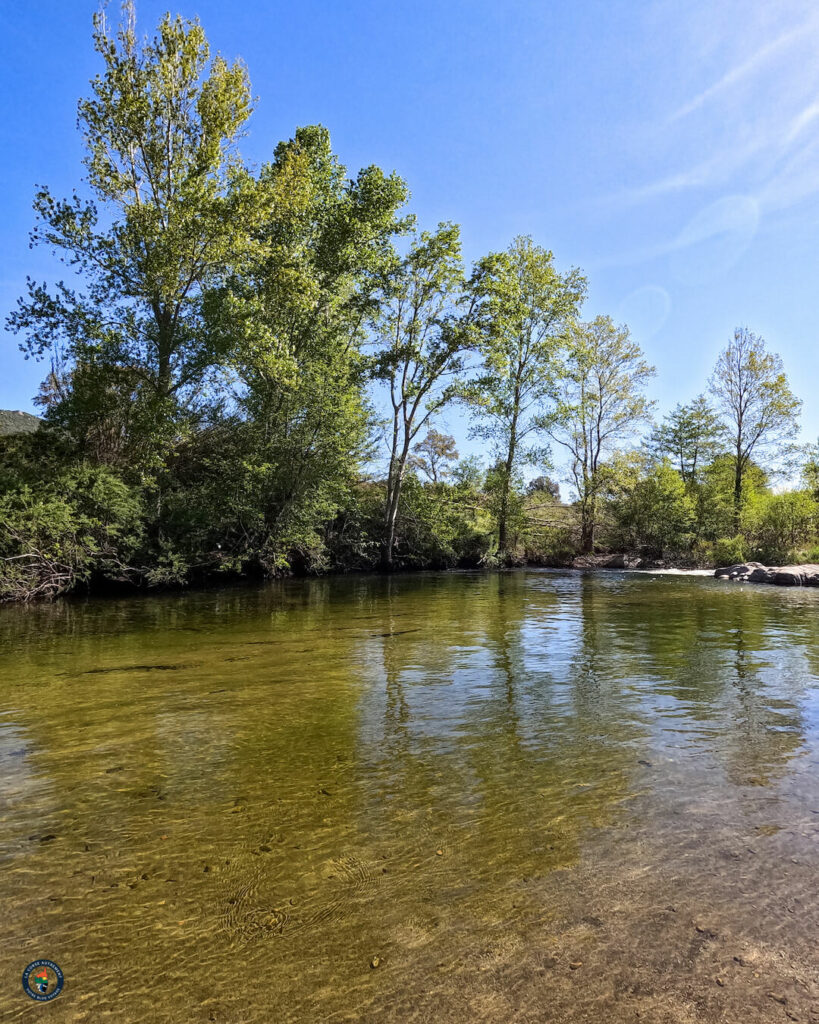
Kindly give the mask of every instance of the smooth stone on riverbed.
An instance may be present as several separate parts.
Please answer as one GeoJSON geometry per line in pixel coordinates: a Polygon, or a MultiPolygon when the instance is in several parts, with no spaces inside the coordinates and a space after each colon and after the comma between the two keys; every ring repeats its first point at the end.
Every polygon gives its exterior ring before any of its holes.
{"type": "Polygon", "coordinates": [[[739,582],[762,583],[784,586],[810,586],[819,587],[819,564],[805,564],[776,567],[769,567],[757,562],[748,562],[715,569],[715,577],[739,582]]]}

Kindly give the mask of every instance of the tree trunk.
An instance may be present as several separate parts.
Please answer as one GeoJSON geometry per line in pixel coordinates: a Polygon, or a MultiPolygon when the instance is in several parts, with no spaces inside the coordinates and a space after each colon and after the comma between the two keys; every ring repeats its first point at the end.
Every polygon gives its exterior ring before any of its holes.
{"type": "Polygon", "coordinates": [[[595,531],[595,525],[593,520],[593,516],[585,507],[582,514],[581,533],[581,553],[586,554],[590,554],[594,551],[595,531]]]}
{"type": "Polygon", "coordinates": [[[581,508],[581,553],[590,554],[594,551],[595,535],[596,501],[591,489],[591,480],[587,477],[584,481],[584,493],[581,508]]]}
{"type": "Polygon", "coordinates": [[[498,520],[498,546],[500,555],[505,556],[507,549],[507,530],[508,508],[509,478],[505,471],[503,478],[498,520]]]}
{"type": "Polygon", "coordinates": [[[393,557],[394,535],[394,525],[387,527],[385,537],[381,545],[380,566],[382,572],[390,572],[394,569],[393,557]]]}
{"type": "Polygon", "coordinates": [[[392,493],[388,493],[385,517],[384,537],[381,552],[381,569],[386,572],[392,571],[394,562],[393,557],[395,538],[395,528],[397,516],[398,500],[398,489],[394,488],[392,493]]]}
{"type": "Polygon", "coordinates": [[[173,347],[173,334],[171,317],[167,308],[156,298],[152,303],[152,307],[157,327],[157,380],[158,392],[162,398],[166,398],[170,395],[172,388],[171,362],[173,347]]]}
{"type": "Polygon", "coordinates": [[[381,569],[386,572],[392,571],[394,564],[393,551],[394,553],[396,523],[404,472],[409,450],[409,437],[406,436],[400,456],[391,458],[387,486],[384,528],[384,536],[381,551],[381,569]]]}
{"type": "Polygon", "coordinates": [[[393,554],[395,535],[395,526],[397,515],[397,481],[388,478],[385,512],[384,531],[381,548],[381,570],[387,572],[393,569],[393,554]]]}
{"type": "Polygon", "coordinates": [[[739,451],[737,452],[735,467],[734,496],[734,524],[735,534],[739,534],[742,497],[743,469],[742,460],[739,451]]]}
{"type": "Polygon", "coordinates": [[[504,465],[504,472],[501,487],[501,496],[498,519],[498,543],[499,553],[502,557],[508,555],[508,518],[510,486],[517,444],[517,425],[518,413],[516,409],[511,422],[507,455],[504,465]]]}

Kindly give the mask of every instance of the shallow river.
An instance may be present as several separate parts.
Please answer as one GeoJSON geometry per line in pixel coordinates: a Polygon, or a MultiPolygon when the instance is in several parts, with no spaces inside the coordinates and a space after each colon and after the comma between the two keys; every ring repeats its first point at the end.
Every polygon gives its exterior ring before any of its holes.
{"type": "Polygon", "coordinates": [[[819,592],[733,585],[702,578],[530,571],[498,575],[444,574],[284,582],[262,588],[0,609],[0,1021],[173,1022],[653,1022],[819,1020],[819,592]],[[36,1004],[21,990],[21,970],[38,957],[59,963],[66,987],[48,1004],[36,1004]]]}

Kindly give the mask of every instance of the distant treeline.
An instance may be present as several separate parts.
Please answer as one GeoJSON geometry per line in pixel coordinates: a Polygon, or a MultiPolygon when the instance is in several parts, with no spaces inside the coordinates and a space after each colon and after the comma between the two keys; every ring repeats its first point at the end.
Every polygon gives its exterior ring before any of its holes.
{"type": "Polygon", "coordinates": [[[51,596],[99,584],[178,585],[218,578],[296,572],[568,562],[575,554],[618,549],[702,566],[751,556],[781,562],[817,542],[818,453],[796,447],[798,408],[779,359],[750,331],[740,328],[719,356],[705,395],[678,407],[657,425],[646,390],[655,372],[625,328],[605,316],[583,319],[587,280],[578,269],[559,270],[552,253],[525,236],[465,267],[456,224],[421,232],[406,208],[409,190],[399,175],[370,166],[349,177],[322,126],[299,128],[260,169],[247,166],[237,148],[253,104],[245,66],[212,56],[200,24],[166,16],[152,39],[138,37],[131,6],[114,33],[98,15],[93,34],[102,69],[79,108],[88,194],[58,200],[45,188],[36,193],[33,243],[48,246],[68,268],[67,279],[52,286],[32,280],[8,321],[25,354],[49,366],[37,400],[44,421],[37,431],[0,437],[0,598],[51,596]],[[467,411],[485,458],[459,458],[454,439],[439,431],[441,411],[458,402],[467,411]],[[570,486],[564,503],[555,480],[560,470],[570,486]],[[774,483],[799,479],[800,489],[777,490],[774,483]]]}

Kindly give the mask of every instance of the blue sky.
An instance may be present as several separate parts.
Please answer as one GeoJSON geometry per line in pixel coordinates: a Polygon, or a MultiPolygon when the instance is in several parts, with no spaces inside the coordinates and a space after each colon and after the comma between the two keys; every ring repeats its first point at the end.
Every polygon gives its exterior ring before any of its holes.
{"type": "MultiPolygon", "coordinates": [[[[173,9],[201,19],[215,50],[245,59],[258,102],[243,149],[249,160],[260,162],[300,124],[320,122],[330,127],[335,148],[351,170],[373,162],[401,173],[412,187],[412,208],[424,227],[448,218],[462,224],[465,254],[470,260],[524,232],[553,250],[560,266],[582,266],[591,280],[586,316],[606,312],[627,323],[659,373],[652,390],[662,412],[699,393],[735,325],[748,325],[782,355],[795,391],[804,399],[803,434],[811,441],[819,434],[819,410],[811,395],[819,375],[819,60],[819,8],[810,0],[687,0],[495,0],[363,0],[282,2],[179,0],[173,9]]],[[[53,281],[60,272],[46,251],[30,252],[31,200],[37,182],[65,195],[81,180],[81,148],[75,125],[76,104],[97,68],[90,37],[93,2],[43,0],[34,4],[2,5],[0,80],[4,216],[0,222],[0,309],[10,310],[28,274],[53,281]]],[[[0,351],[0,407],[29,409],[44,367],[22,360],[13,337],[4,334],[0,351]]],[[[137,0],[141,30],[151,31],[168,4],[137,0]]],[[[454,412],[443,421],[463,442],[466,426],[454,412]]]]}

